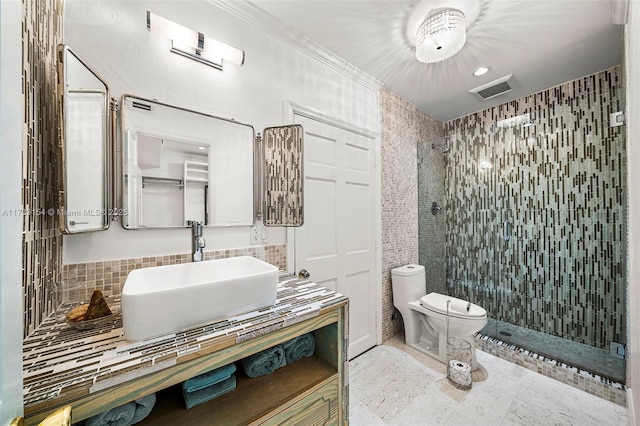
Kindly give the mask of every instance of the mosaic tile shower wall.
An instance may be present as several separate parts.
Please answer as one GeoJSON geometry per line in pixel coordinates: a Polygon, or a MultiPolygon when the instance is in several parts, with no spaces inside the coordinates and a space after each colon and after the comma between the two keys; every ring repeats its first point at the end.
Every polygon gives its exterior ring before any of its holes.
{"type": "Polygon", "coordinates": [[[57,132],[58,114],[56,108],[57,85],[56,70],[56,46],[62,42],[62,0],[47,0],[31,1],[23,0],[23,80],[24,114],[22,183],[23,221],[23,266],[22,271],[24,319],[23,333],[25,337],[39,325],[51,309],[51,285],[60,280],[62,259],[62,237],[58,227],[58,218],[48,211],[58,208],[57,191],[57,132]]]}
{"type": "Polygon", "coordinates": [[[418,262],[418,218],[417,147],[419,142],[431,140],[443,136],[442,123],[390,92],[383,89],[381,93],[381,167],[382,181],[381,185],[382,203],[382,333],[383,342],[401,331],[401,322],[391,320],[394,311],[391,282],[391,269],[407,264],[418,262]]]}
{"type": "Polygon", "coordinates": [[[624,235],[626,192],[626,160],[624,127],[609,127],[609,113],[624,110],[621,70],[616,67],[481,112],[450,121],[444,127],[452,148],[446,159],[447,261],[449,294],[471,300],[485,307],[491,317],[600,348],[608,348],[610,342],[625,343],[626,330],[625,317],[626,292],[624,235]],[[495,125],[504,119],[529,114],[527,126],[495,125]]]}
{"type": "Polygon", "coordinates": [[[419,264],[425,267],[427,293],[432,292],[447,294],[446,279],[445,245],[446,241],[445,222],[444,168],[446,152],[443,138],[430,141],[421,141],[418,145],[418,201],[419,223],[419,264]]]}

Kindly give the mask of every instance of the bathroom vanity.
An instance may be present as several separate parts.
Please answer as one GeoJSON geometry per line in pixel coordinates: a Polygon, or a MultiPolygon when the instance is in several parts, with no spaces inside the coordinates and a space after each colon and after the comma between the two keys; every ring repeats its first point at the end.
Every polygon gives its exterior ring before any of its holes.
{"type": "Polygon", "coordinates": [[[51,318],[24,341],[24,408],[26,425],[36,424],[59,407],[72,405],[72,422],[77,422],[149,394],[156,392],[157,400],[153,411],[140,425],[167,424],[205,424],[215,418],[216,424],[275,424],[290,423],[313,424],[342,424],[347,422],[348,388],[346,364],[348,301],[345,296],[308,281],[288,276],[281,276],[276,303],[272,307],[146,340],[131,342],[125,340],[121,322],[90,330],[75,330],[51,318]],[[285,366],[266,376],[250,378],[238,373],[236,390],[214,400],[187,410],[184,406],[179,386],[183,381],[281,343],[308,332],[313,332],[316,340],[316,354],[285,366]]]}

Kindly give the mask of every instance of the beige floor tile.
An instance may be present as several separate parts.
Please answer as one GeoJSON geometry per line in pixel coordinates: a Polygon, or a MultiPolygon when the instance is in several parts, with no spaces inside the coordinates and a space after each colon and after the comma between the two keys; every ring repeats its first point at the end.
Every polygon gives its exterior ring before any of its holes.
{"type": "Polygon", "coordinates": [[[474,382],[471,390],[466,391],[455,388],[447,379],[445,365],[434,359],[405,345],[401,336],[397,336],[365,353],[350,362],[350,425],[386,425],[402,426],[435,425],[459,426],[544,425],[617,426],[626,424],[627,416],[625,408],[481,351],[476,352],[482,368],[474,376],[474,382]]]}

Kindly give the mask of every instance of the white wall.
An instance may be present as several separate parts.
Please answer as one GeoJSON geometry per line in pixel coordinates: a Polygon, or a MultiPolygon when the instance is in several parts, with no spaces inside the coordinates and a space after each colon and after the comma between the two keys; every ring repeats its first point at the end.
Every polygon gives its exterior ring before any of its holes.
{"type": "Polygon", "coordinates": [[[21,300],[22,296],[22,216],[6,212],[16,209],[21,209],[22,153],[23,98],[22,93],[22,59],[21,55],[22,43],[22,5],[20,1],[12,0],[3,0],[0,4],[0,55],[1,61],[0,84],[0,262],[0,425],[7,425],[14,417],[22,415],[22,324],[23,316],[21,300]]]}
{"type": "Polygon", "coordinates": [[[640,1],[630,1],[628,23],[625,29],[625,59],[627,112],[628,186],[629,190],[628,201],[629,246],[628,259],[628,291],[627,298],[628,302],[627,381],[629,396],[628,400],[630,425],[640,424],[640,187],[637,183],[640,179],[640,75],[638,71],[640,67],[640,1]]]}
{"type": "MultiPolygon", "coordinates": [[[[379,90],[371,85],[363,84],[282,41],[205,1],[162,1],[65,1],[64,40],[78,56],[108,83],[112,97],[120,98],[124,94],[132,94],[250,124],[260,133],[264,127],[284,124],[284,101],[289,100],[377,132],[379,128],[379,90]],[[227,64],[222,72],[169,52],[169,41],[146,30],[146,14],[147,10],[244,50],[247,54],[243,67],[227,64]]],[[[190,252],[189,230],[150,230],[124,231],[117,222],[112,224],[111,229],[102,232],[64,237],[64,263],[73,263],[190,252]]],[[[207,250],[250,246],[249,227],[206,229],[207,250]]],[[[267,244],[282,244],[286,242],[286,231],[270,229],[267,244]]]]}

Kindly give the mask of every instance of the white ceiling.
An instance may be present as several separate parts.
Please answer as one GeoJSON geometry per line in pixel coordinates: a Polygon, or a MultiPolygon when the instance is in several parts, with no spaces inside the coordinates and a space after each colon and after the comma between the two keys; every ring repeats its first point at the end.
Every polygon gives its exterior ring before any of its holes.
{"type": "Polygon", "coordinates": [[[415,48],[406,33],[407,23],[416,9],[428,7],[425,2],[448,3],[442,0],[348,0],[338,1],[316,0],[250,0],[253,5],[291,27],[382,82],[386,88],[412,103],[434,118],[445,121],[491,107],[620,64],[622,53],[622,26],[611,23],[611,0],[449,0],[451,4],[469,3],[463,6],[475,7],[480,14],[467,29],[467,41],[461,51],[452,58],[438,64],[422,64],[415,59],[415,48]],[[467,91],[511,73],[514,91],[483,101],[467,91]],[[472,72],[481,65],[490,67],[490,71],[482,77],[472,77],[472,72]]]}

